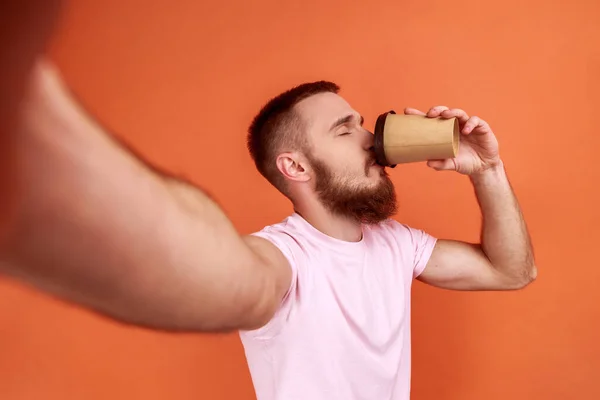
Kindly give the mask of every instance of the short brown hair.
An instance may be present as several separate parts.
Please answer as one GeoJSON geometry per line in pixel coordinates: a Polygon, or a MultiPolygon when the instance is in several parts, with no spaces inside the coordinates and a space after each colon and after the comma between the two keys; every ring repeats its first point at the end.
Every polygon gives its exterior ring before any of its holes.
{"type": "Polygon", "coordinates": [[[288,90],[271,99],[254,118],[249,128],[247,139],[247,146],[251,156],[259,172],[283,194],[287,195],[284,178],[277,169],[276,162],[277,155],[284,151],[292,151],[305,148],[308,140],[302,131],[302,125],[300,119],[294,110],[294,106],[302,100],[313,95],[326,92],[338,93],[340,89],[337,84],[327,81],[318,81],[299,85],[288,90]]]}

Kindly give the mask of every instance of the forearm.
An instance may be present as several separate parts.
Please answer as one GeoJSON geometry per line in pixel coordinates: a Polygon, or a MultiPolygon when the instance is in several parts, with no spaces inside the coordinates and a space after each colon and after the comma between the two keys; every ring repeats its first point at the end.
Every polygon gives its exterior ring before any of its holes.
{"type": "Polygon", "coordinates": [[[17,163],[14,178],[18,184],[18,207],[0,250],[0,263],[7,273],[46,291],[124,322],[164,329],[209,331],[231,329],[247,325],[259,310],[261,296],[272,290],[273,283],[219,207],[200,191],[191,186],[155,172],[120,146],[52,87],[41,85],[38,93],[30,94],[14,147],[17,163]]]}
{"type": "Polygon", "coordinates": [[[473,184],[482,215],[481,246],[493,266],[507,276],[518,280],[529,281],[535,278],[536,273],[533,250],[528,230],[517,199],[512,189],[502,162],[500,164],[476,175],[470,176],[473,184]]]}

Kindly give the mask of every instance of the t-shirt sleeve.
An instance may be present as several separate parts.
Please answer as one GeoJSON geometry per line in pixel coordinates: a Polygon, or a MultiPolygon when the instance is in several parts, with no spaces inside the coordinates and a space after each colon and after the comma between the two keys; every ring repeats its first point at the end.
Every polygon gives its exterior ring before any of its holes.
{"type": "Polygon", "coordinates": [[[419,229],[408,227],[412,239],[412,243],[414,251],[414,257],[413,278],[418,277],[424,270],[433,252],[437,239],[431,235],[424,231],[419,229]]]}
{"type": "Polygon", "coordinates": [[[423,230],[411,227],[394,221],[393,224],[395,228],[395,234],[399,245],[408,258],[405,258],[412,268],[412,275],[413,279],[419,276],[424,270],[430,258],[435,246],[437,239],[433,236],[423,230]]]}
{"type": "Polygon", "coordinates": [[[273,317],[269,322],[260,328],[253,330],[240,332],[244,335],[257,339],[269,339],[277,335],[285,324],[293,309],[297,286],[298,278],[298,252],[295,250],[298,246],[294,239],[288,234],[279,230],[268,227],[251,235],[263,238],[269,241],[273,244],[280,250],[287,260],[292,272],[291,282],[281,301],[280,305],[273,317]]]}

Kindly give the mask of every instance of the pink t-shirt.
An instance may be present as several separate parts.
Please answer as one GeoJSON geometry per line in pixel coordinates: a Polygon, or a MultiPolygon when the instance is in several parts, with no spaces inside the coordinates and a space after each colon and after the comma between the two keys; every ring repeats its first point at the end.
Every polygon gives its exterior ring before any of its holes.
{"type": "Polygon", "coordinates": [[[408,400],[410,395],[411,358],[410,293],[413,279],[423,271],[434,247],[436,239],[422,231],[409,227],[391,219],[376,226],[365,226],[361,242],[347,242],[330,237],[317,230],[298,214],[294,213],[281,222],[267,227],[254,234],[272,241],[288,259],[293,271],[291,286],[278,311],[268,324],[256,330],[239,332],[258,400],[408,400]]]}

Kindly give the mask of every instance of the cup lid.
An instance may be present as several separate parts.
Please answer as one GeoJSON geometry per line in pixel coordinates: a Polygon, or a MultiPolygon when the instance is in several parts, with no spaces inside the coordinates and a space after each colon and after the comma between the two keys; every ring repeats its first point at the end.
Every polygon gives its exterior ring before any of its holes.
{"type": "Polygon", "coordinates": [[[374,132],[374,149],[377,163],[383,166],[388,166],[392,168],[396,167],[396,164],[391,165],[388,161],[385,154],[384,141],[384,131],[386,119],[389,114],[396,114],[395,110],[390,110],[390,111],[380,114],[376,121],[374,132]]]}

